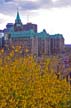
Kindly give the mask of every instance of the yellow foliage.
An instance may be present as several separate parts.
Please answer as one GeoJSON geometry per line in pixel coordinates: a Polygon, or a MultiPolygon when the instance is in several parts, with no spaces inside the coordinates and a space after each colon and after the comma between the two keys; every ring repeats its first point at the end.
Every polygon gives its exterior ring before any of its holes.
{"type": "Polygon", "coordinates": [[[2,57],[4,58],[0,58],[0,108],[71,108],[71,96],[70,85],[64,80],[57,79],[57,77],[54,72],[53,67],[51,70],[49,69],[50,59],[44,60],[39,63],[36,62],[32,56],[22,57],[15,57],[14,51],[11,51],[9,55],[4,56],[2,53],[2,57]]]}

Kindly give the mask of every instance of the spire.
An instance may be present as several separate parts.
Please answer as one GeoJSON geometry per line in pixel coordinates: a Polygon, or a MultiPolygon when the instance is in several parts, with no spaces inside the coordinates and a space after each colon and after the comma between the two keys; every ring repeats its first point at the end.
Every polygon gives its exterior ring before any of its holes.
{"type": "Polygon", "coordinates": [[[18,8],[17,9],[17,14],[15,22],[17,23],[21,23],[21,21],[18,8]]]}

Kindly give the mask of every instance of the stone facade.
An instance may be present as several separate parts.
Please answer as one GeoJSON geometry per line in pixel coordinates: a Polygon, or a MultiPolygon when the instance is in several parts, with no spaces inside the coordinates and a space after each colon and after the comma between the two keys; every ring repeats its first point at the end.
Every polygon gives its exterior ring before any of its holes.
{"type": "Polygon", "coordinates": [[[17,12],[16,21],[15,19],[15,24],[13,25],[12,26],[9,30],[9,27],[6,33],[5,31],[5,44],[7,44],[7,46],[12,46],[12,45],[16,46],[18,45],[22,47],[23,52],[25,52],[25,49],[27,49],[29,53],[29,54],[33,54],[39,56],[46,54],[44,55],[50,55],[62,53],[62,52],[64,48],[64,39],[62,35],[60,34],[51,35],[46,32],[46,30],[41,31],[43,32],[38,33],[37,30],[37,26],[35,24],[31,24],[33,25],[28,27],[30,27],[29,30],[23,30],[23,25],[20,18],[19,13],[20,12],[17,12]],[[35,25],[35,29],[34,27],[35,25]]]}

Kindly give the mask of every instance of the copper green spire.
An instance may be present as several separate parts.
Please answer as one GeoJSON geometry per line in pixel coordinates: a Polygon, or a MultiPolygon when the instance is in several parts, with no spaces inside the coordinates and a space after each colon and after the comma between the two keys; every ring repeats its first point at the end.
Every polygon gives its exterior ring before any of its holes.
{"type": "Polygon", "coordinates": [[[17,23],[21,23],[20,15],[19,14],[19,10],[17,8],[17,14],[15,22],[17,23]]]}

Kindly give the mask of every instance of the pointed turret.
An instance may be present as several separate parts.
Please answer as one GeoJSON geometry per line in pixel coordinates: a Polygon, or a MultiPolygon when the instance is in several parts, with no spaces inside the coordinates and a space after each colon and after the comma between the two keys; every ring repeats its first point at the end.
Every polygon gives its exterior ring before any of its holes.
{"type": "Polygon", "coordinates": [[[17,14],[16,18],[15,23],[21,23],[21,21],[18,9],[17,10],[17,14]]]}
{"type": "Polygon", "coordinates": [[[21,21],[18,9],[17,10],[17,15],[15,20],[14,29],[16,31],[22,31],[23,29],[23,25],[21,21]]]}

